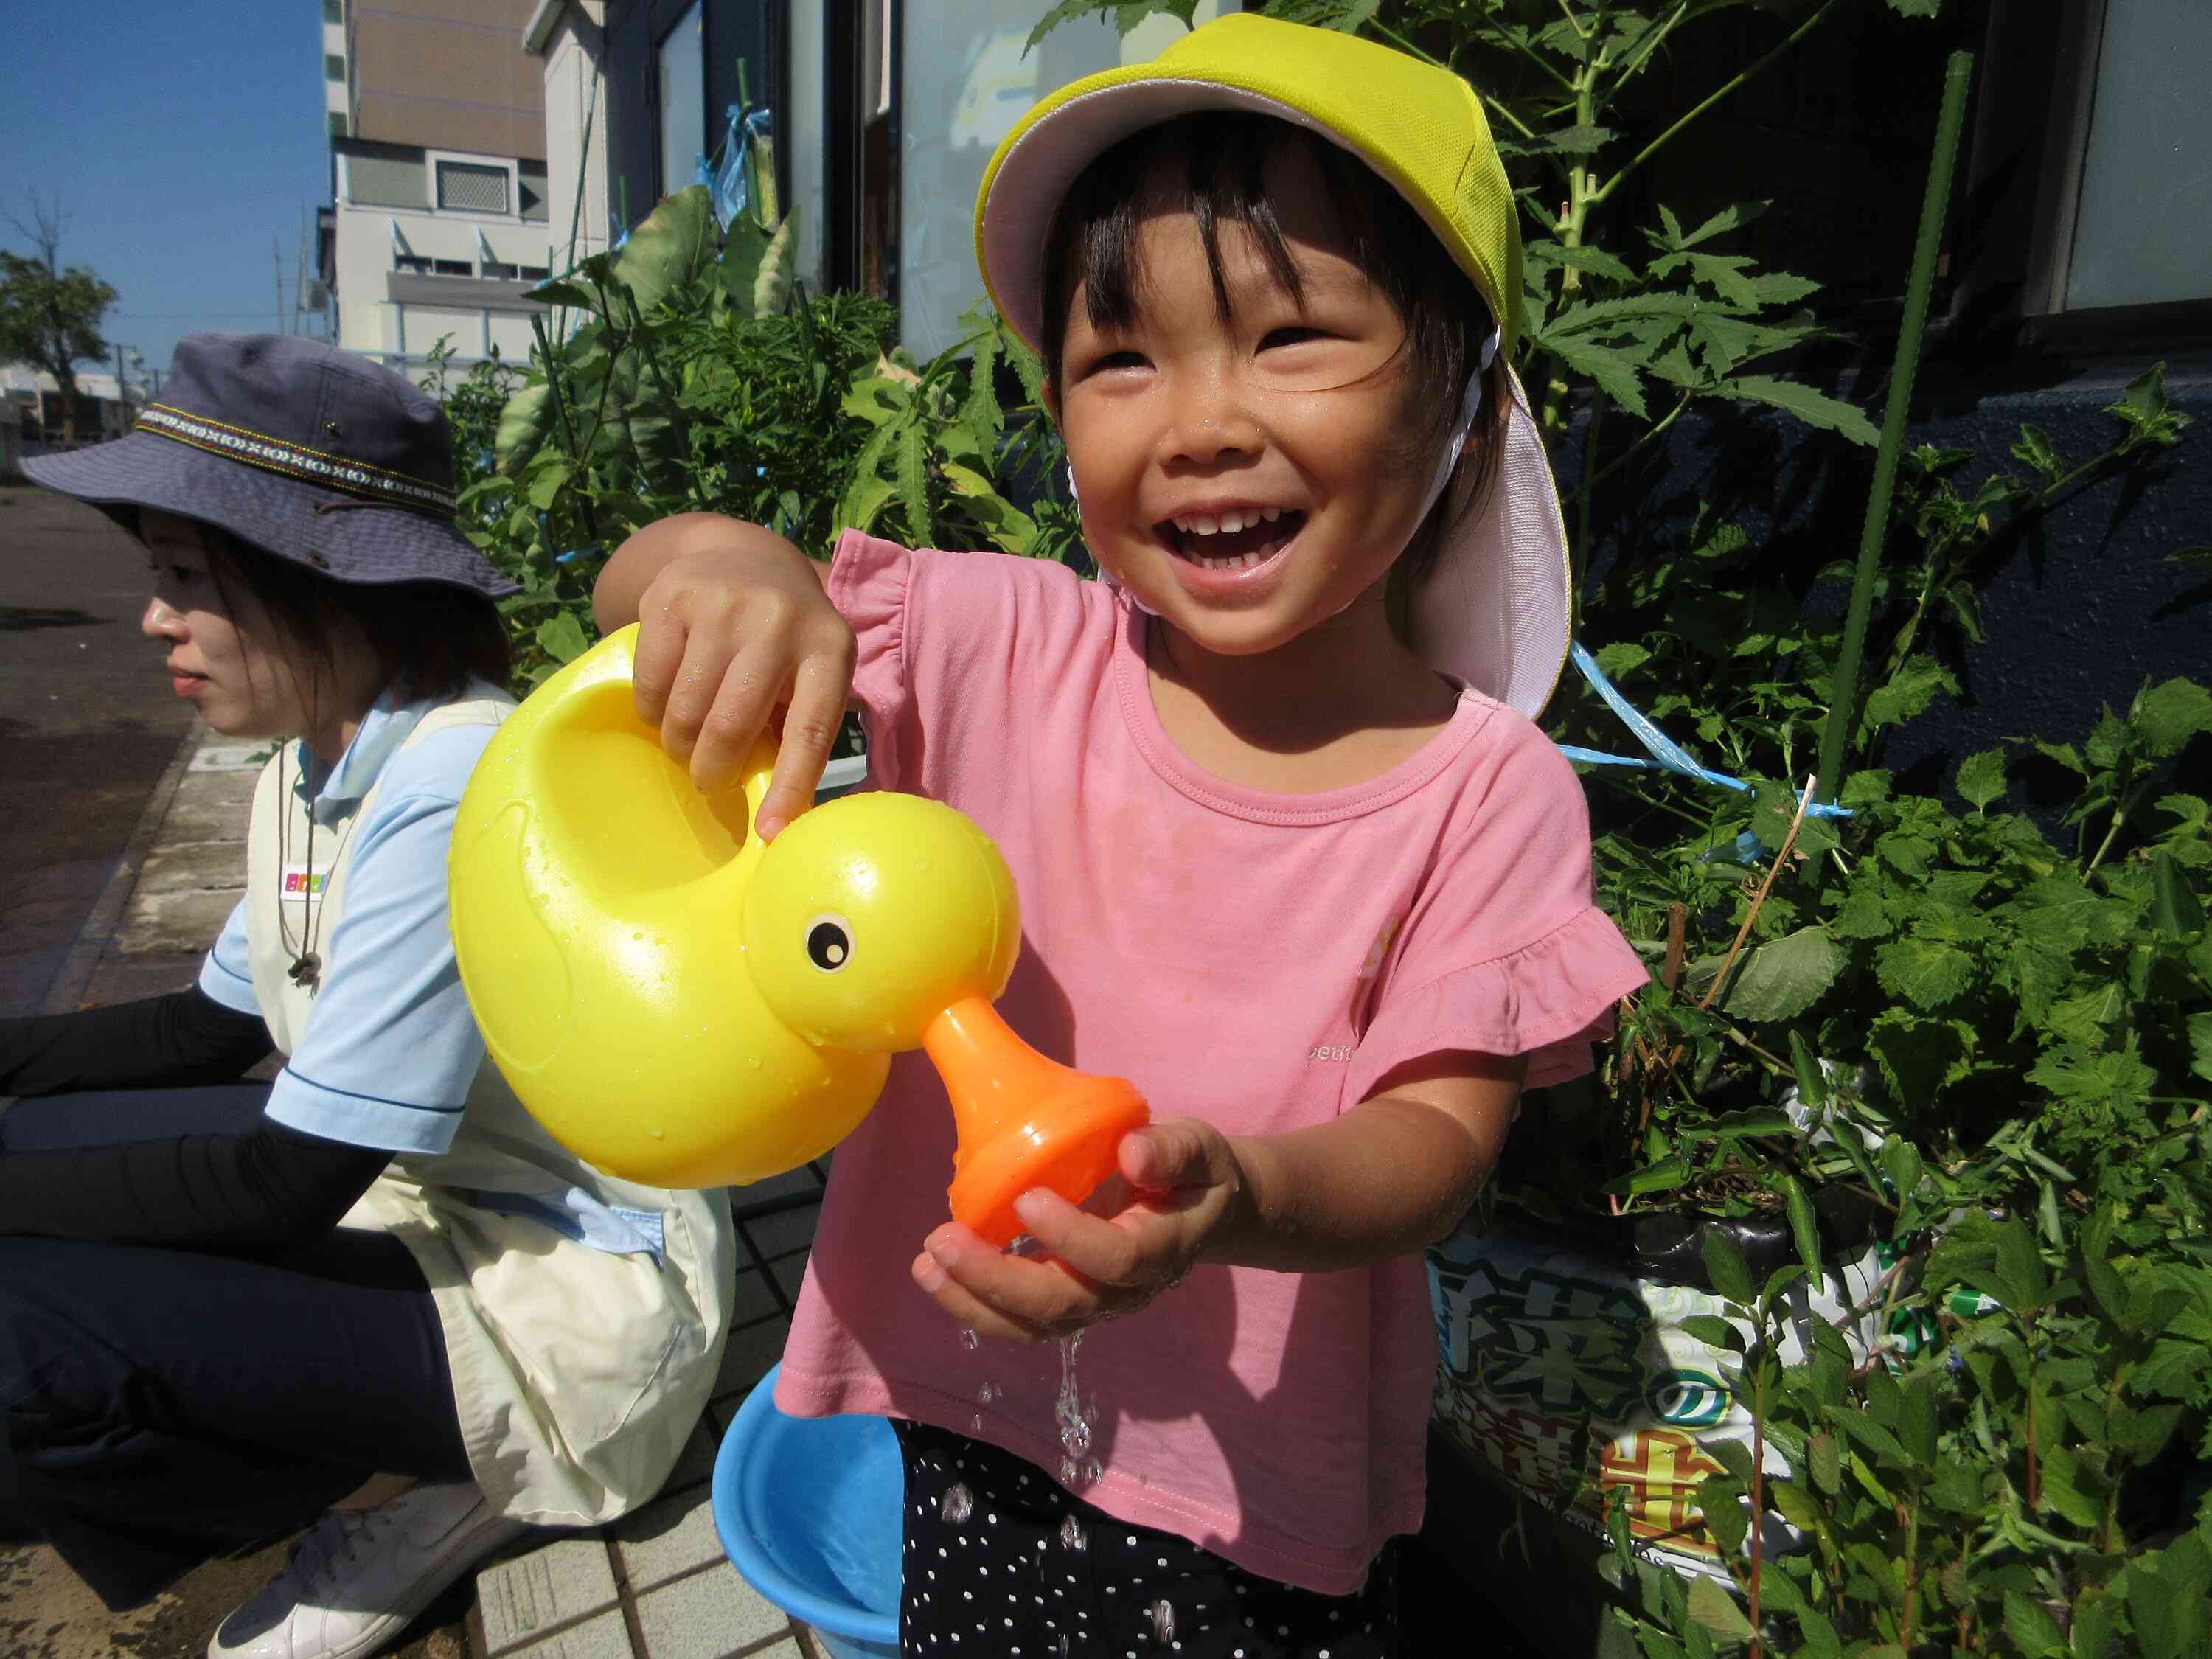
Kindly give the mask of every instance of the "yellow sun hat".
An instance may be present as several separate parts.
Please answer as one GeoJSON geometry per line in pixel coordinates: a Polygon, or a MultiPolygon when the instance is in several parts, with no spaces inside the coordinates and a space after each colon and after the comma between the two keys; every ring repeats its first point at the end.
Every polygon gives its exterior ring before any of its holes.
{"type": "MultiPolygon", "coordinates": [[[[1351,34],[1236,12],[1190,31],[1152,61],[1108,70],[1070,83],[1041,100],[1006,136],[986,168],[977,198],[975,236],[980,270],[992,301],[1018,337],[1042,349],[1044,247],[1062,200],[1087,166],[1123,138],[1182,116],[1203,112],[1262,113],[1306,128],[1359,158],[1413,207],[1488,306],[1498,331],[1492,348],[1510,356],[1521,321],[1522,281],[1516,203],[1474,89],[1452,72],[1351,34]]],[[[1483,502],[1457,524],[1413,601],[1411,644],[1431,666],[1533,717],[1548,699],[1567,657],[1570,607],[1565,534],[1541,438],[1516,380],[1495,479],[1483,502]]],[[[1474,410],[1468,406],[1451,455],[1474,410]]]]}

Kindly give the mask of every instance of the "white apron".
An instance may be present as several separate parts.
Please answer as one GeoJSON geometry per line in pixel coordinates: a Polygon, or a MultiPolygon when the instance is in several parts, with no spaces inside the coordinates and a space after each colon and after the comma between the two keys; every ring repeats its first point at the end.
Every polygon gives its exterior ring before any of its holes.
{"type": "MultiPolygon", "coordinates": [[[[735,1269],[734,1233],[725,1191],[672,1191],[621,1181],[598,1171],[556,1144],[530,1116],[488,1059],[475,1077],[454,1140],[443,1154],[399,1153],[340,1224],[389,1232],[408,1245],[428,1282],[441,1323],[459,1419],[474,1474],[495,1510],[539,1524],[594,1524],[622,1516],[659,1492],[706,1405],[727,1332],[735,1269]],[[659,1249],[617,1254],[586,1243],[562,1202],[575,1188],[637,1226],[643,1240],[659,1220],[659,1249]]],[[[298,859],[312,837],[314,866],[342,847],[319,902],[324,976],[374,969],[331,951],[346,905],[350,824],[375,803],[382,776],[350,812],[319,826],[297,790],[280,787],[278,756],[260,775],[249,830],[247,930],[254,994],[277,1048],[289,1056],[313,1000],[311,988],[292,984],[278,917],[283,845],[298,859]]],[[[481,684],[471,697],[431,710],[400,747],[455,725],[499,725],[515,705],[481,684]]],[[[297,753],[283,770],[302,775],[297,753]]]]}

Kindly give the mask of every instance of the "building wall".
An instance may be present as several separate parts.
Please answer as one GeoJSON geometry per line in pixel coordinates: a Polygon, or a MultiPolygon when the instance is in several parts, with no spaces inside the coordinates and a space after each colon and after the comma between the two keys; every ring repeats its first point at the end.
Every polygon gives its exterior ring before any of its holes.
{"type": "Polygon", "coordinates": [[[548,171],[549,228],[556,247],[552,268],[560,270],[607,247],[611,222],[607,163],[608,97],[603,73],[605,0],[569,0],[541,48],[548,171]]]}
{"type": "Polygon", "coordinates": [[[434,150],[416,152],[348,143],[337,155],[335,262],[339,321],[338,343],[343,348],[394,362],[419,362],[441,335],[451,335],[455,356],[465,362],[482,358],[495,346],[507,361],[526,361],[532,340],[531,307],[515,299],[518,278],[541,278],[548,268],[550,229],[543,220],[524,220],[512,175],[507,214],[441,210],[435,206],[439,162],[511,167],[503,158],[434,150]],[[454,285],[453,302],[434,306],[393,297],[394,275],[444,276],[454,285]],[[487,246],[496,274],[485,276],[487,246]],[[440,271],[440,262],[459,271],[440,271]]]}
{"type": "Polygon", "coordinates": [[[539,63],[522,47],[522,32],[534,8],[534,0],[380,0],[374,7],[348,3],[347,26],[354,135],[373,140],[544,161],[544,85],[539,63]]]}

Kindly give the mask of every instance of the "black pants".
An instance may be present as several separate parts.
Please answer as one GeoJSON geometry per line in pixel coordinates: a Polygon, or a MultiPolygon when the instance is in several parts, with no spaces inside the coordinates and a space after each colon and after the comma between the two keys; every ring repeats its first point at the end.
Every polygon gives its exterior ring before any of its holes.
{"type": "MultiPolygon", "coordinates": [[[[296,1528],[378,1471],[447,1481],[469,1478],[441,1328],[426,1284],[406,1247],[382,1234],[341,1231],[281,1264],[116,1243],[0,1237],[0,1536],[48,1540],[111,1608],[137,1605],[209,1556],[265,1541],[296,1528]]],[[[56,1147],[83,1117],[62,1096],[8,1108],[0,1146],[56,1147]]],[[[163,1091],[144,1091],[148,1133],[179,1127],[163,1091]]],[[[102,1143],[131,1130],[111,1103],[94,1121],[102,1143]]]]}
{"type": "Polygon", "coordinates": [[[900,1652],[928,1659],[1011,1656],[1030,1659],[1177,1653],[1192,1659],[1391,1659],[1403,1653],[1395,1581],[1395,1550],[1386,1549],[1359,1592],[1334,1598],[1259,1577],[1176,1535],[1110,1518],[1012,1453],[932,1426],[894,1419],[906,1465],[900,1652]]]}

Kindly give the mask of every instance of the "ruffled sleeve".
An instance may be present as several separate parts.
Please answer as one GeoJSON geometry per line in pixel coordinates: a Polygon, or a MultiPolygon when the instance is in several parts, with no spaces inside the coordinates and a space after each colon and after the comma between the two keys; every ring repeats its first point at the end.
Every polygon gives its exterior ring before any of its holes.
{"type": "Polygon", "coordinates": [[[1593,1044],[1612,1034],[1614,1005],[1648,978],[1641,962],[1608,916],[1590,905],[1539,939],[1510,954],[1451,971],[1386,999],[1359,1044],[1350,1099],[1365,1098],[1395,1068],[1438,1053],[1460,1050],[1528,1058],[1527,1087],[1565,1082],[1591,1069],[1593,1044]]]}
{"type": "Polygon", "coordinates": [[[1649,977],[1641,960],[1611,919],[1595,903],[1587,808],[1579,778],[1533,723],[1501,708],[1492,720],[1498,753],[1439,853],[1437,866],[1387,955],[1361,1031],[1346,1098],[1365,1099],[1396,1068],[1439,1054],[1468,1051],[1528,1058],[1527,1084],[1534,1087],[1567,1080],[1590,1069],[1593,1043],[1610,1035],[1615,1004],[1649,977]]]}
{"type": "Polygon", "coordinates": [[[827,594],[854,634],[858,649],[850,696],[861,713],[867,736],[871,779],[878,788],[903,789],[915,734],[905,646],[907,607],[914,556],[904,547],[848,529],[840,538],[833,556],[827,594]]]}

